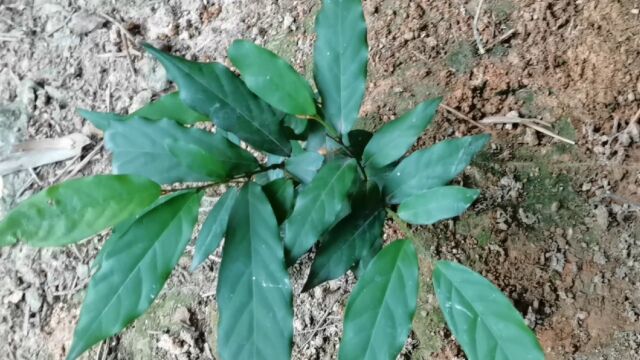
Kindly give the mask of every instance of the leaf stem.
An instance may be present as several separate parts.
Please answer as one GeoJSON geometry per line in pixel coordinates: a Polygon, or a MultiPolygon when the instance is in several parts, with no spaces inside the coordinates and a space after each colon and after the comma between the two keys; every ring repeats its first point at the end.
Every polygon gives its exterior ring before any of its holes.
{"type": "Polygon", "coordinates": [[[192,186],[188,186],[177,188],[167,189],[163,189],[162,193],[165,194],[186,190],[204,190],[211,187],[217,186],[228,183],[238,180],[249,180],[252,176],[272,170],[279,169],[284,167],[284,163],[277,164],[273,164],[268,166],[260,165],[260,169],[247,173],[239,175],[223,181],[214,182],[210,182],[205,184],[192,186]]]}

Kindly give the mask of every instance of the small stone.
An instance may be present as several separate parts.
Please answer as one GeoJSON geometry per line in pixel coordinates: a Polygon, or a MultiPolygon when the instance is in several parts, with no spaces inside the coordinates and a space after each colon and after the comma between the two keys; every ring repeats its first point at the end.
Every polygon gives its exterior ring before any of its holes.
{"type": "Polygon", "coordinates": [[[538,145],[539,142],[536,131],[534,129],[530,128],[527,127],[525,130],[525,133],[524,140],[527,145],[532,146],[538,145]]]}
{"type": "Polygon", "coordinates": [[[285,15],[283,21],[283,29],[290,29],[291,26],[294,22],[294,18],[288,13],[286,14],[285,15]]]}
{"type": "Polygon", "coordinates": [[[408,41],[408,40],[412,40],[414,37],[414,33],[411,31],[407,32],[403,35],[403,37],[404,39],[408,41]]]}
{"type": "Polygon", "coordinates": [[[555,201],[557,202],[553,202],[551,206],[551,211],[555,213],[556,212],[558,211],[560,206],[559,202],[555,201]]]}
{"type": "Polygon", "coordinates": [[[6,304],[7,303],[16,304],[22,300],[24,293],[24,292],[23,292],[19,290],[15,291],[4,299],[4,303],[6,304]]]}
{"type": "Polygon", "coordinates": [[[175,21],[174,17],[170,9],[166,6],[160,6],[156,11],[153,16],[149,17],[146,22],[147,35],[146,37],[150,39],[154,39],[162,37],[168,37],[174,35],[177,27],[175,21]]]}
{"type": "Polygon", "coordinates": [[[426,46],[432,48],[438,45],[438,44],[437,40],[433,37],[427,37],[425,40],[425,42],[426,46]]]}
{"type": "Polygon", "coordinates": [[[39,310],[42,304],[42,298],[39,293],[35,287],[30,287],[25,293],[25,300],[27,304],[32,311],[36,311],[39,310]]]}
{"type": "Polygon", "coordinates": [[[600,205],[595,210],[596,221],[599,226],[603,229],[607,229],[609,221],[608,215],[609,216],[607,209],[604,206],[600,205]]]}
{"type": "Polygon", "coordinates": [[[175,310],[173,315],[172,318],[172,322],[178,324],[190,325],[190,314],[187,308],[182,306],[180,306],[175,310]]]}
{"type": "Polygon", "coordinates": [[[88,265],[84,264],[81,264],[76,267],[76,274],[80,280],[83,280],[89,277],[89,274],[90,270],[88,265]]]}
{"type": "Polygon", "coordinates": [[[640,14],[640,9],[636,8],[632,9],[630,11],[631,14],[636,15],[640,14]]]}
{"type": "Polygon", "coordinates": [[[80,11],[73,15],[70,21],[68,26],[72,33],[76,35],[83,35],[88,33],[96,29],[105,23],[105,19],[102,18],[87,11],[80,11]]]}

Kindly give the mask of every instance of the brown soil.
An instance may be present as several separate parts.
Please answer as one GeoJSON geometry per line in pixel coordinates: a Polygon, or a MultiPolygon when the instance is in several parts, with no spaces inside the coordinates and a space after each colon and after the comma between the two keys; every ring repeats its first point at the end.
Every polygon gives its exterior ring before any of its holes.
{"type": "MultiPolygon", "coordinates": [[[[495,282],[510,297],[537,334],[550,359],[637,359],[640,352],[640,133],[640,5],[637,1],[487,0],[478,25],[487,52],[479,56],[472,26],[478,1],[366,0],[364,4],[369,30],[370,59],[368,93],[362,111],[362,127],[375,128],[429,97],[445,95],[445,104],[476,120],[512,112],[552,123],[555,132],[576,141],[575,147],[517,125],[494,126],[492,144],[457,182],[483,189],[483,198],[464,217],[429,228],[409,228],[389,222],[387,240],[408,235],[419,245],[424,279],[413,333],[402,356],[420,359],[454,359],[465,358],[444,325],[428,280],[433,258],[455,259],[476,269],[495,282]]],[[[126,112],[171,89],[163,71],[151,58],[132,49],[133,75],[116,24],[95,14],[111,14],[135,36],[193,59],[225,61],[225,48],[235,38],[249,38],[292,60],[297,68],[309,76],[313,39],[313,19],[320,2],[308,0],[243,0],[87,1],[32,0],[24,2],[0,1],[0,156],[9,144],[27,139],[57,137],[79,131],[94,141],[84,149],[83,158],[101,143],[101,134],[75,114],[75,107],[126,112]]],[[[89,275],[89,266],[104,238],[100,237],[65,249],[35,249],[18,245],[0,252],[0,359],[62,359],[67,350],[89,275]]],[[[213,260],[193,275],[187,272],[190,255],[184,257],[151,311],[122,334],[92,350],[87,358],[114,359],[208,359],[215,353],[211,322],[215,318],[214,293],[218,263],[213,260]]],[[[334,359],[341,332],[341,314],[355,279],[347,275],[296,299],[295,359],[334,359]]],[[[64,171],[65,163],[35,168],[41,186],[27,172],[5,176],[0,183],[0,216],[17,201],[36,192],[64,171]]],[[[484,131],[458,117],[443,111],[419,143],[420,148],[447,137],[467,135],[484,131]]],[[[109,172],[110,156],[101,149],[78,175],[109,172]]],[[[292,270],[297,294],[308,264],[292,270]]],[[[217,197],[212,193],[206,200],[209,207],[217,197]]]]}

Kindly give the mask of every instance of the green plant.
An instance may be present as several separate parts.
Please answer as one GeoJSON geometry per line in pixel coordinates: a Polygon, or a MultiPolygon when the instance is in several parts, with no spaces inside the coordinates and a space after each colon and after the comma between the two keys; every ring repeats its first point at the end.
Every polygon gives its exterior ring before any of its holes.
{"type": "MultiPolygon", "coordinates": [[[[0,223],[0,245],[7,246],[19,241],[34,246],[59,246],[79,241],[110,227],[114,229],[92,265],[94,270],[67,359],[75,359],[98,342],[121,331],[151,306],[190,240],[204,190],[226,183],[228,188],[206,218],[197,240],[192,270],[196,269],[225,239],[218,278],[217,297],[219,313],[217,350],[223,359],[288,359],[291,353],[293,330],[292,288],[287,268],[315,247],[315,256],[304,290],[353,271],[360,276],[346,307],[339,359],[394,359],[403,347],[411,328],[418,294],[418,260],[410,240],[397,240],[383,248],[382,233],[388,210],[410,224],[427,225],[462,214],[479,195],[479,191],[447,184],[459,174],[489,139],[485,134],[448,140],[404,156],[434,118],[440,99],[427,100],[374,133],[353,129],[364,96],[368,51],[364,17],[360,0],[325,1],[316,21],[317,39],[314,57],[314,76],[320,97],[292,67],[272,52],[246,41],[234,41],[228,53],[241,78],[222,64],[192,62],[146,45],[147,50],[160,61],[180,90],[163,97],[128,116],[80,110],[80,114],[105,132],[105,145],[113,153],[113,175],[100,175],[59,183],[23,202],[0,223]],[[191,125],[211,119],[216,126],[215,134],[191,125]],[[254,154],[241,145],[241,141],[255,150],[254,154]]],[[[433,271],[434,287],[447,323],[470,359],[541,359],[543,355],[537,341],[511,303],[488,280],[461,265],[440,260],[433,271]]]]}

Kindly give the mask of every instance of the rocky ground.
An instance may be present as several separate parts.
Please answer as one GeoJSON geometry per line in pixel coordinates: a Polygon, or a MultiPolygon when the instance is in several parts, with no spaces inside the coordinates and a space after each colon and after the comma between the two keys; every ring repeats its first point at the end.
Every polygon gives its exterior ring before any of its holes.
{"type": "MultiPolygon", "coordinates": [[[[483,189],[482,199],[464,217],[428,228],[400,226],[389,220],[386,238],[413,237],[421,252],[421,270],[428,280],[433,258],[457,259],[483,273],[508,294],[538,336],[550,359],[637,359],[640,352],[640,5],[637,0],[486,0],[478,20],[478,35],[487,53],[480,55],[472,27],[479,1],[389,0],[364,0],[365,13],[369,27],[370,77],[360,127],[375,128],[427,98],[443,94],[445,104],[474,120],[509,114],[551,122],[555,133],[577,142],[573,146],[518,124],[477,126],[460,116],[443,110],[420,142],[421,148],[444,138],[493,131],[492,144],[457,182],[483,189]]],[[[79,132],[92,139],[79,158],[2,177],[0,183],[0,216],[18,201],[66,177],[110,172],[110,155],[102,149],[102,134],[75,114],[76,107],[125,113],[172,89],[162,69],[134,43],[124,44],[121,26],[139,42],[144,40],[192,59],[225,61],[226,47],[235,38],[248,38],[279,53],[310,78],[314,15],[321,5],[319,0],[134,0],[0,0],[0,156],[11,144],[29,139],[53,138],[79,132]]],[[[0,252],[0,359],[63,359],[68,348],[89,274],[89,265],[105,237],[62,249],[35,249],[19,245],[0,252]]],[[[119,336],[96,347],[85,359],[211,359],[215,353],[213,326],[217,264],[215,258],[194,274],[189,274],[190,253],[183,258],[152,310],[119,336]]],[[[296,297],[295,359],[333,359],[341,332],[341,315],[354,279],[351,275],[296,297]]],[[[420,359],[461,359],[465,358],[445,327],[428,281],[423,282],[413,335],[401,357],[420,359]]],[[[298,294],[305,265],[292,270],[298,294]]],[[[217,198],[212,194],[205,199],[210,206],[217,198]]]]}

